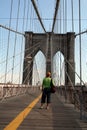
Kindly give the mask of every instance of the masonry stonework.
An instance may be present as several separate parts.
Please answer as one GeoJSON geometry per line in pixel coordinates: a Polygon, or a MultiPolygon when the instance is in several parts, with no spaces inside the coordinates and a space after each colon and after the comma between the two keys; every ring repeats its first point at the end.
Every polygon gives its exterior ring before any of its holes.
{"type": "Polygon", "coordinates": [[[71,85],[71,81],[74,86],[75,82],[75,69],[74,52],[74,46],[75,38],[75,34],[70,32],[65,34],[56,34],[49,32],[44,34],[43,32],[43,34],[39,34],[31,32],[25,32],[25,54],[24,59],[23,76],[23,83],[26,84],[32,84],[32,79],[33,61],[34,57],[37,53],[39,51],[43,51],[41,52],[45,55],[46,59],[46,71],[52,71],[52,62],[51,64],[54,55],[59,51],[63,54],[65,63],[65,85],[68,86],[66,85],[71,85]]]}

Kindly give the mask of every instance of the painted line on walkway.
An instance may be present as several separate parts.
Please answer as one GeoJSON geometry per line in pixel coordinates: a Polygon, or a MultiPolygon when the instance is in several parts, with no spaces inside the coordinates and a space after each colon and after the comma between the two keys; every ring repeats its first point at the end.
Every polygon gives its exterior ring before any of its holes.
{"type": "Polygon", "coordinates": [[[9,122],[11,123],[7,125],[4,129],[5,130],[16,130],[18,127],[23,121],[30,112],[32,109],[34,107],[41,97],[41,93],[36,99],[23,110],[12,122],[9,122]]]}

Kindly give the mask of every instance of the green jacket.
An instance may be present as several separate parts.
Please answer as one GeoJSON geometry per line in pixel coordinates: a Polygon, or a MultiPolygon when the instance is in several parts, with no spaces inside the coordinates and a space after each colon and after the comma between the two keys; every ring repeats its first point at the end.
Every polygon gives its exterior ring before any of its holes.
{"type": "Polygon", "coordinates": [[[43,79],[43,81],[42,85],[43,89],[46,88],[50,88],[51,86],[50,87],[51,82],[51,78],[49,77],[47,77],[43,79]]]}

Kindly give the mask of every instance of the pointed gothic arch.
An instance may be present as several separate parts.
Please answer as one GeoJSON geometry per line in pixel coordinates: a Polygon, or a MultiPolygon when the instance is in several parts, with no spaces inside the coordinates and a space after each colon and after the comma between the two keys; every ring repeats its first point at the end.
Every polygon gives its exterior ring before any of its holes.
{"type": "MultiPolygon", "coordinates": [[[[51,71],[52,69],[51,65],[52,59],[54,55],[57,51],[59,51],[64,55],[65,65],[66,72],[67,72],[71,80],[71,81],[70,83],[70,81],[66,74],[65,75],[65,85],[71,85],[71,83],[72,82],[74,86],[75,82],[75,75],[74,71],[75,69],[74,52],[74,45],[75,37],[75,33],[71,32],[64,34],[55,34],[50,32],[43,34],[38,34],[31,32],[25,32],[25,51],[28,48],[30,48],[28,52],[27,50],[25,53],[25,56],[24,56],[26,60],[24,60],[24,67],[23,69],[25,70],[25,69],[28,64],[29,59],[26,58],[28,54],[31,58],[32,56],[32,60],[30,60],[30,62],[29,66],[26,70],[25,72],[24,70],[23,73],[23,82],[24,82],[26,77],[28,74],[29,69],[33,66],[33,59],[35,55],[38,51],[39,50],[41,50],[45,56],[46,58],[46,71],[51,71]],[[73,70],[71,69],[70,65],[72,66],[73,70]],[[33,52],[32,54],[30,53],[33,52]],[[34,47],[35,46],[37,47],[34,47]]],[[[28,82],[28,80],[30,85],[32,83],[32,81],[29,81],[29,76],[30,77],[32,77],[32,69],[28,77],[28,78],[25,83],[27,84],[28,82]]]]}
{"type": "Polygon", "coordinates": [[[41,50],[39,50],[34,57],[33,64],[33,72],[32,76],[33,74],[32,79],[32,84],[34,85],[38,84],[41,85],[42,83],[43,78],[45,77],[46,69],[46,63],[45,65],[46,61],[46,58],[41,50]],[[42,69],[42,67],[43,67],[43,68],[42,69]]]}

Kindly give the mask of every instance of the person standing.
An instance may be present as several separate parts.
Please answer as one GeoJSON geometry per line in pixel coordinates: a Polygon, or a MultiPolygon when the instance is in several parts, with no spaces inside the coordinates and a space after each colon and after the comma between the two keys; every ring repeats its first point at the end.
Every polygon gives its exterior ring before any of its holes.
{"type": "Polygon", "coordinates": [[[47,109],[49,109],[49,107],[51,100],[51,90],[50,92],[51,88],[51,73],[49,72],[47,72],[46,76],[43,80],[42,87],[42,92],[41,103],[41,107],[39,108],[43,109],[45,102],[47,103],[46,108],[47,109]]]}

